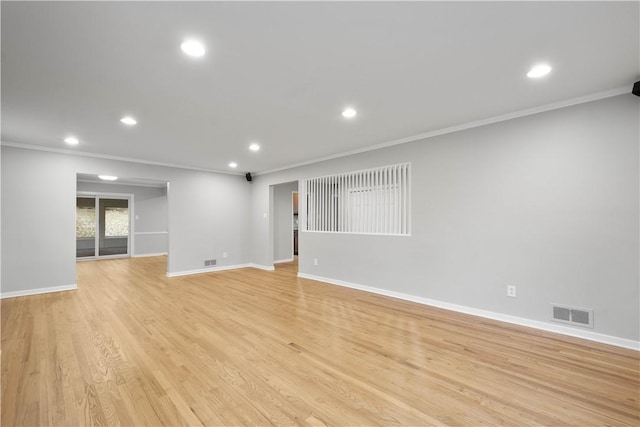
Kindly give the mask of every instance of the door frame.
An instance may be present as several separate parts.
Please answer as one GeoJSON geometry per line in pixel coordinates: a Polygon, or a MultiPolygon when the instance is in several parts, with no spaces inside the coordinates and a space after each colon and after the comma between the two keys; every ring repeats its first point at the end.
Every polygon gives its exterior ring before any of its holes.
{"type": "Polygon", "coordinates": [[[91,198],[95,198],[96,226],[96,234],[94,238],[94,256],[82,257],[76,257],[76,261],[82,261],[104,259],[127,258],[132,256],[134,249],[134,239],[135,225],[133,219],[135,218],[134,211],[134,195],[127,193],[110,193],[100,192],[78,191],[76,193],[76,198],[80,197],[91,198]],[[99,211],[99,202],[101,198],[108,199],[113,199],[128,200],[129,220],[129,235],[127,241],[127,254],[107,255],[99,256],[99,236],[100,232],[99,211]]]}
{"type": "Polygon", "coordinates": [[[291,255],[292,260],[295,260],[295,256],[297,256],[295,249],[295,235],[297,230],[298,240],[298,248],[299,246],[299,237],[300,235],[298,226],[299,220],[297,225],[296,221],[299,217],[299,199],[298,202],[298,207],[297,205],[298,214],[294,209],[294,202],[297,196],[299,196],[299,190],[294,190],[296,191],[292,191],[291,200],[291,205],[292,215],[291,214],[292,221],[292,226],[291,228],[292,232],[291,236],[292,246],[292,257],[291,255]]]}

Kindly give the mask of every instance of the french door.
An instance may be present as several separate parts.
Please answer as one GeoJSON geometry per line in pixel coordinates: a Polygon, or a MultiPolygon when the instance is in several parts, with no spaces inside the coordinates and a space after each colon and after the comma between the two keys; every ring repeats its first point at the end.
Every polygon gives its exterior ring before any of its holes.
{"type": "Polygon", "coordinates": [[[80,259],[112,257],[126,257],[130,255],[131,217],[129,196],[99,195],[86,195],[78,194],[76,201],[76,256],[80,259]]]}

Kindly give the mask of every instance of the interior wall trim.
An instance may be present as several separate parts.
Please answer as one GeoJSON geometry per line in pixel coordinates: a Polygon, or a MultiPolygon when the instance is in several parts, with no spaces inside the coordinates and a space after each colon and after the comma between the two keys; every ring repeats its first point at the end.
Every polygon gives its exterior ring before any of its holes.
{"type": "Polygon", "coordinates": [[[166,273],[167,277],[175,277],[198,274],[213,272],[245,268],[255,268],[267,271],[273,271],[276,269],[272,266],[266,266],[258,264],[247,263],[245,264],[240,264],[225,266],[210,267],[185,271],[171,272],[166,273]]]}
{"type": "Polygon", "coordinates": [[[166,274],[168,278],[190,275],[221,271],[237,269],[250,267],[250,264],[235,264],[237,265],[220,266],[210,267],[198,269],[184,271],[172,272],[167,272],[166,274]]]}
{"type": "MultiPolygon", "coordinates": [[[[431,131],[378,144],[359,149],[352,150],[328,156],[288,165],[271,170],[252,172],[254,176],[263,175],[352,155],[429,138],[436,136],[473,128],[508,120],[598,100],[625,94],[631,94],[631,83],[629,85],[609,90],[586,95],[566,100],[479,120],[431,131]]],[[[169,167],[215,173],[234,175],[244,175],[241,173],[222,170],[207,169],[184,165],[117,156],[40,146],[4,141],[0,141],[0,145],[4,146],[45,151],[64,154],[97,158],[169,167]]]]}
{"type": "Polygon", "coordinates": [[[157,188],[166,189],[166,184],[168,184],[168,181],[156,181],[164,185],[153,184],[146,182],[128,182],[108,181],[104,181],[100,182],[94,181],[87,179],[77,179],[77,183],[97,184],[113,186],[133,186],[138,187],[157,188]]]}
{"type": "Polygon", "coordinates": [[[70,155],[120,161],[134,163],[153,165],[174,168],[198,171],[231,175],[243,175],[243,173],[212,169],[201,168],[185,165],[161,162],[141,159],[87,152],[49,147],[18,143],[7,141],[1,141],[0,145],[10,147],[34,150],[70,155]]]}
{"type": "Polygon", "coordinates": [[[166,256],[169,254],[166,252],[162,252],[160,253],[156,253],[140,254],[136,254],[131,257],[133,258],[138,258],[151,257],[166,256]]]}
{"type": "Polygon", "coordinates": [[[633,350],[640,351],[640,341],[636,341],[589,331],[576,329],[568,327],[494,312],[440,301],[374,287],[352,283],[334,279],[302,273],[298,273],[298,277],[322,282],[395,298],[435,307],[503,322],[573,337],[615,346],[633,350]]]}
{"type": "Polygon", "coordinates": [[[168,231],[147,231],[145,232],[135,232],[132,234],[137,235],[153,235],[168,234],[168,231]]]}
{"type": "Polygon", "coordinates": [[[474,128],[522,117],[595,101],[625,94],[631,94],[630,85],[606,91],[591,94],[558,102],[535,107],[501,115],[444,128],[398,139],[362,148],[339,153],[332,155],[303,162],[293,164],[270,170],[255,173],[256,176],[263,175],[317,163],[343,157],[416,141],[431,138],[437,136],[474,128]]]}
{"type": "Polygon", "coordinates": [[[273,265],[269,266],[265,265],[251,263],[247,265],[253,268],[260,269],[266,271],[275,271],[275,267],[273,265]]]}
{"type": "Polygon", "coordinates": [[[19,297],[26,296],[41,294],[51,293],[74,290],[78,290],[77,284],[73,284],[69,285],[55,286],[53,287],[41,288],[9,292],[0,292],[0,299],[19,297]]]}

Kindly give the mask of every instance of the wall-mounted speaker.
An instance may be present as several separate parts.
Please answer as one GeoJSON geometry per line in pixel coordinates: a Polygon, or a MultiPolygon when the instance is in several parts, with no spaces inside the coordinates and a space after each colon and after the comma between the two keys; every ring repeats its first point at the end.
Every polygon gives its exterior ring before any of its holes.
{"type": "Polygon", "coordinates": [[[632,93],[637,96],[640,96],[640,81],[636,82],[635,83],[633,87],[632,92],[632,93]]]}
{"type": "Polygon", "coordinates": [[[252,181],[252,177],[251,173],[247,172],[249,173],[246,173],[245,177],[248,182],[251,182],[252,181]]]}

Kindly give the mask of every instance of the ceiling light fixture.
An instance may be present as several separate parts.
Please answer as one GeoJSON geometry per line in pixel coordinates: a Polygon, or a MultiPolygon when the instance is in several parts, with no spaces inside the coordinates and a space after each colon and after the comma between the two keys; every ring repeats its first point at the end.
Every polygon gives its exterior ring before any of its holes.
{"type": "Polygon", "coordinates": [[[347,108],[342,112],[342,116],[346,118],[352,118],[356,116],[357,115],[357,111],[355,109],[351,108],[347,108]]]}
{"type": "Polygon", "coordinates": [[[204,45],[200,42],[196,40],[191,39],[185,41],[181,44],[181,48],[184,53],[190,56],[195,57],[201,57],[205,54],[205,50],[204,45]]]}
{"type": "Polygon", "coordinates": [[[236,168],[238,166],[236,162],[230,162],[228,166],[231,168],[236,168]]]}
{"type": "Polygon", "coordinates": [[[79,144],[79,140],[76,138],[72,136],[71,136],[64,138],[64,142],[68,144],[69,145],[77,145],[79,144]]]}
{"type": "Polygon", "coordinates": [[[531,70],[527,73],[527,77],[532,78],[538,78],[542,77],[546,75],[551,71],[551,67],[549,65],[545,64],[539,64],[529,69],[531,70]]]}
{"type": "Polygon", "coordinates": [[[256,152],[260,150],[260,145],[256,143],[252,143],[249,147],[250,150],[256,152]]]}
{"type": "Polygon", "coordinates": [[[124,124],[132,126],[137,124],[137,122],[133,117],[129,116],[124,116],[120,121],[124,124]]]}
{"type": "Polygon", "coordinates": [[[114,181],[118,179],[118,177],[117,176],[103,175],[99,175],[98,177],[103,180],[108,181],[114,181]]]}

